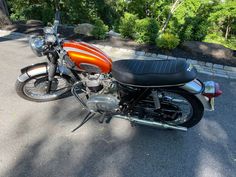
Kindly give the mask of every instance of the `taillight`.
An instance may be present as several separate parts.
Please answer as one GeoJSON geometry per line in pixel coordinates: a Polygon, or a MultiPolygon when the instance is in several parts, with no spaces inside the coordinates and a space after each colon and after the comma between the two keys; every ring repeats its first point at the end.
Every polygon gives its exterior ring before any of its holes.
{"type": "Polygon", "coordinates": [[[214,82],[215,81],[206,81],[208,82],[204,82],[205,88],[204,93],[203,91],[203,95],[209,98],[210,99],[214,97],[218,97],[219,96],[223,93],[220,89],[220,88],[219,84],[214,82]]]}

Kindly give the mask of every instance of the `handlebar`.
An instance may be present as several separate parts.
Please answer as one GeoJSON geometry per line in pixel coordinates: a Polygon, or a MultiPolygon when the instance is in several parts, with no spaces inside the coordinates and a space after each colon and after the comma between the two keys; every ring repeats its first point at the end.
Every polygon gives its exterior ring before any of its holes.
{"type": "Polygon", "coordinates": [[[57,34],[59,23],[60,25],[60,12],[58,9],[55,14],[55,18],[53,27],[56,34],[57,34]]]}
{"type": "Polygon", "coordinates": [[[56,10],[54,23],[53,28],[56,35],[57,33],[59,24],[61,23],[60,10],[60,0],[54,0],[55,8],[56,10]]]}
{"type": "Polygon", "coordinates": [[[59,21],[59,24],[61,20],[60,17],[60,11],[58,9],[55,14],[55,21],[59,21]]]}

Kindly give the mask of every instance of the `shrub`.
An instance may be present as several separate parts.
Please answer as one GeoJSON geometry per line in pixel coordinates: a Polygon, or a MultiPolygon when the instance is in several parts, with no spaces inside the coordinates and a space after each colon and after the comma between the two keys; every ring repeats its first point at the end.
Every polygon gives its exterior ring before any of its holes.
{"type": "Polygon", "coordinates": [[[113,28],[112,26],[113,30],[114,31],[118,33],[120,33],[120,20],[116,20],[114,23],[113,28]]]}
{"type": "Polygon", "coordinates": [[[198,25],[195,25],[194,32],[193,36],[194,40],[198,41],[202,41],[205,37],[207,35],[208,29],[209,24],[208,23],[203,21],[203,22],[198,23],[198,25]]]}
{"type": "Polygon", "coordinates": [[[166,32],[166,33],[160,35],[156,40],[156,45],[161,48],[164,49],[170,50],[176,48],[179,44],[180,40],[179,37],[170,33],[166,32]]]}
{"type": "MultiPolygon", "coordinates": [[[[54,14],[55,14],[54,10],[53,10],[49,7],[44,7],[41,12],[42,14],[42,20],[44,24],[47,24],[54,21],[54,14]],[[47,14],[48,15],[43,15],[43,14],[47,14]]],[[[36,17],[32,19],[38,19],[36,17]]]]}
{"type": "Polygon", "coordinates": [[[182,41],[187,41],[192,40],[193,36],[193,25],[189,24],[187,25],[186,25],[178,32],[180,33],[178,33],[181,40],[182,41]]]}
{"type": "Polygon", "coordinates": [[[55,13],[54,9],[45,2],[39,3],[28,3],[27,1],[15,2],[12,0],[10,0],[9,5],[9,7],[13,7],[11,9],[12,11],[10,16],[12,20],[21,20],[26,21],[32,19],[43,21],[43,22],[45,25],[49,22],[53,22],[54,18],[54,13],[55,13]]]}
{"type": "Polygon", "coordinates": [[[236,38],[234,37],[229,38],[231,39],[225,40],[225,39],[222,35],[221,33],[211,33],[213,34],[208,34],[203,41],[205,42],[212,43],[220,44],[224,46],[233,50],[236,50],[236,38]]]}
{"type": "Polygon", "coordinates": [[[93,36],[97,39],[104,39],[106,37],[106,33],[108,30],[108,26],[104,24],[104,22],[100,19],[96,19],[94,23],[94,27],[91,33],[92,33],[93,36]]]}
{"type": "Polygon", "coordinates": [[[126,38],[126,37],[129,38],[134,38],[135,34],[135,29],[136,19],[137,19],[136,15],[130,14],[131,13],[126,13],[125,12],[124,17],[121,18],[120,26],[119,30],[122,36],[126,38]]]}
{"type": "Polygon", "coordinates": [[[157,37],[158,29],[158,25],[156,20],[151,18],[144,18],[146,19],[136,20],[136,25],[135,29],[136,33],[135,37],[138,42],[142,43],[155,44],[156,39],[157,37]]]}
{"type": "Polygon", "coordinates": [[[212,34],[207,34],[209,35],[205,36],[204,42],[215,43],[221,44],[222,43],[223,44],[225,40],[220,33],[210,33],[212,34]]]}

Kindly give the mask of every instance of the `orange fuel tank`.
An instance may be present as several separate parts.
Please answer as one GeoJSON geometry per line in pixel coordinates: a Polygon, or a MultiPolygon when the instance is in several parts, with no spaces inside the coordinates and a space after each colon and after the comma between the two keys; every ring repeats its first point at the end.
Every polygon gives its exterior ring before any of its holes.
{"type": "Polygon", "coordinates": [[[108,73],[111,71],[112,65],[112,60],[102,51],[96,47],[91,45],[84,42],[68,41],[63,44],[64,51],[65,50],[70,58],[76,65],[79,69],[87,71],[86,70],[89,68],[96,68],[94,69],[102,73],[108,73]]]}

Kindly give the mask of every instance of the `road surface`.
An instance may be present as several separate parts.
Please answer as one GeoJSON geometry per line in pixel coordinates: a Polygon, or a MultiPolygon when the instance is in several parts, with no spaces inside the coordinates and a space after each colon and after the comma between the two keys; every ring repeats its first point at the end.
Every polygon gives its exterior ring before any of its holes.
{"type": "Polygon", "coordinates": [[[232,80],[204,75],[198,75],[203,80],[214,80],[220,83],[224,94],[216,100],[216,111],[212,112],[206,112],[202,121],[195,127],[191,129],[186,133],[177,131],[171,131],[142,127],[131,127],[128,122],[121,120],[114,120],[109,124],[99,124],[96,119],[92,120],[80,129],[74,133],[70,133],[80,122],[82,117],[85,113],[73,97],[70,97],[56,101],[44,103],[35,103],[24,100],[17,96],[14,89],[14,84],[21,68],[30,64],[39,62],[45,59],[36,58],[26,43],[22,41],[11,40],[0,38],[0,96],[1,100],[0,109],[0,176],[3,177],[158,177],[236,177],[236,80],[232,80]]]}

